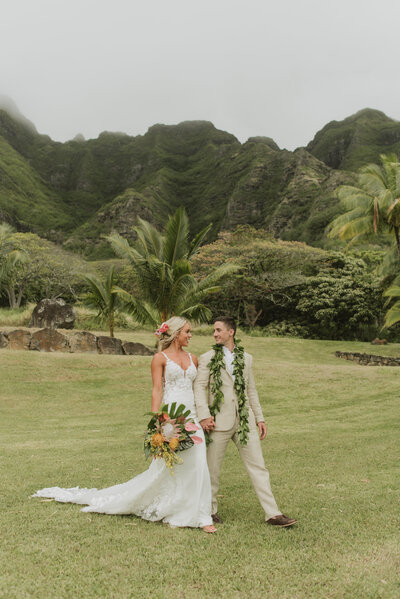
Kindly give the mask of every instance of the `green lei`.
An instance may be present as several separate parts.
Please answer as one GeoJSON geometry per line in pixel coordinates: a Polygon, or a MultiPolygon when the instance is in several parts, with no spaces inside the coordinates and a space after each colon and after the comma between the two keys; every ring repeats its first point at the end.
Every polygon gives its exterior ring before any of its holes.
{"type": "MultiPolygon", "coordinates": [[[[245,393],[245,382],[243,374],[244,370],[244,349],[240,344],[240,340],[235,341],[233,366],[234,386],[238,402],[239,416],[239,422],[238,435],[241,445],[247,445],[249,431],[248,422],[249,416],[245,393]]],[[[222,391],[221,369],[225,367],[223,345],[213,345],[214,354],[208,365],[212,379],[211,390],[214,400],[209,409],[211,414],[214,418],[220,411],[224,398],[222,391]]],[[[210,442],[209,434],[206,441],[210,442]]]]}

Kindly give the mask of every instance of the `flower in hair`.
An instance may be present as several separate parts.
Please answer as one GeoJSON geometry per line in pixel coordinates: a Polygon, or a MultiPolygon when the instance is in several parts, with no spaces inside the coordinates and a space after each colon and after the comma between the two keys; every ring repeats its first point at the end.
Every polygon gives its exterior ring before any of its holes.
{"type": "Polygon", "coordinates": [[[160,325],[160,326],[155,332],[156,335],[159,336],[164,333],[168,331],[169,327],[169,325],[165,322],[160,325]]]}

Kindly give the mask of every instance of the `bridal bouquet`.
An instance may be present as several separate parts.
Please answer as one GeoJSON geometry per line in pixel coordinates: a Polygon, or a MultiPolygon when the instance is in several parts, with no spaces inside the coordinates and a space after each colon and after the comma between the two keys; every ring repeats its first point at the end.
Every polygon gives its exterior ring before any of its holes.
{"type": "Polygon", "coordinates": [[[146,458],[152,455],[154,459],[160,458],[164,458],[167,467],[173,472],[173,464],[182,463],[183,461],[176,453],[182,451],[191,447],[195,444],[202,443],[202,439],[194,434],[200,427],[196,425],[193,419],[189,418],[190,412],[182,403],[177,407],[175,402],[170,405],[162,405],[159,412],[151,412],[152,417],[148,424],[145,435],[144,446],[144,450],[146,458]]]}

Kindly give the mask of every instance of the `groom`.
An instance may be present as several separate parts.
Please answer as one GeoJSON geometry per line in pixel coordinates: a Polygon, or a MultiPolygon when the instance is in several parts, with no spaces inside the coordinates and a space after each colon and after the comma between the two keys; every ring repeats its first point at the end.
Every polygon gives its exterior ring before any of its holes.
{"type": "Polygon", "coordinates": [[[236,444],[262,507],[268,524],[284,527],[293,526],[297,521],[282,514],[278,508],[271,490],[268,471],[265,466],[260,443],[266,436],[267,430],[256,390],[252,369],[252,356],[244,352],[242,347],[235,342],[236,324],[233,318],[223,316],[217,318],[214,323],[214,337],[216,344],[213,349],[200,357],[197,376],[194,385],[195,400],[198,419],[203,429],[210,434],[211,441],[207,451],[207,458],[211,481],[212,493],[212,517],[214,522],[223,523],[217,512],[217,496],[221,466],[226,449],[230,439],[236,444]]]}

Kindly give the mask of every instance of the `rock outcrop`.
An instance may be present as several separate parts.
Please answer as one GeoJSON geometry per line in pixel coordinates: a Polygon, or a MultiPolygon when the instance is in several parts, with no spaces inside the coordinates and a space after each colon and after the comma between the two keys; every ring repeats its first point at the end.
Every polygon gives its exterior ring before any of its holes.
{"type": "Polygon", "coordinates": [[[104,336],[97,337],[97,342],[98,352],[102,354],[123,354],[122,343],[120,339],[104,336]]]}
{"type": "Polygon", "coordinates": [[[8,347],[8,339],[6,335],[0,332],[0,348],[4,348],[8,347]]]}
{"type": "Polygon", "coordinates": [[[98,353],[97,341],[97,337],[91,333],[84,331],[80,331],[82,332],[77,332],[70,336],[69,339],[70,351],[73,353],[98,353]]]}
{"type": "Polygon", "coordinates": [[[44,299],[39,302],[33,310],[31,320],[29,326],[37,328],[41,327],[54,329],[58,328],[67,329],[72,329],[74,325],[76,314],[71,305],[67,304],[63,299],[59,298],[60,299],[44,299]]]}
{"type": "Polygon", "coordinates": [[[67,336],[54,329],[46,328],[32,334],[30,345],[30,349],[33,350],[45,352],[69,352],[70,350],[69,341],[67,336]]]}
{"type": "Polygon", "coordinates": [[[21,329],[17,329],[12,331],[7,334],[8,341],[8,345],[9,349],[18,350],[26,350],[30,349],[31,333],[28,331],[21,329]]]}
{"type": "Polygon", "coordinates": [[[130,342],[123,342],[122,346],[124,354],[129,355],[138,355],[147,356],[154,355],[155,351],[140,343],[130,342]]]}
{"type": "Polygon", "coordinates": [[[400,366],[400,358],[380,356],[363,353],[352,352],[348,352],[336,351],[335,354],[336,357],[341,358],[348,360],[353,361],[361,365],[374,366],[400,366]]]}
{"type": "Polygon", "coordinates": [[[86,331],[79,331],[72,334],[65,334],[55,329],[45,328],[32,333],[24,329],[18,329],[8,332],[4,331],[0,332],[0,349],[29,350],[44,352],[87,353],[94,353],[114,355],[128,355],[151,356],[156,351],[140,343],[130,342],[124,342],[117,338],[113,338],[105,336],[97,336],[86,331]]]}

